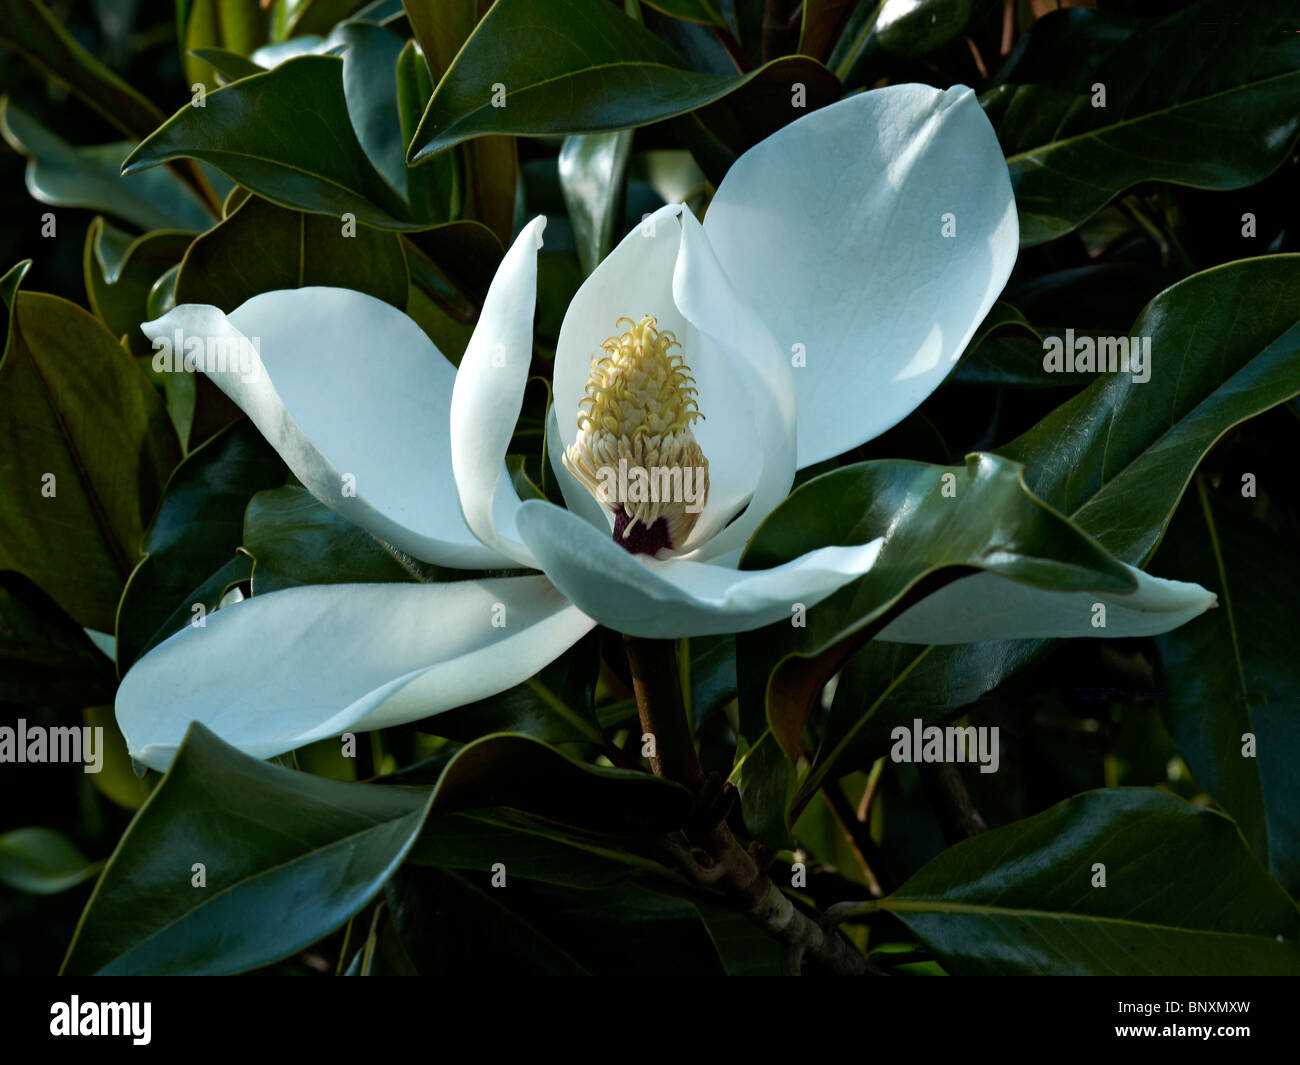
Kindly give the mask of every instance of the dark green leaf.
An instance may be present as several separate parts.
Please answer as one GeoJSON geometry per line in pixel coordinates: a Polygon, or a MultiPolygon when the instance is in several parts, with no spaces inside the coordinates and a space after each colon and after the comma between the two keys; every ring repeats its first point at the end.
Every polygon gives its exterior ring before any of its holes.
{"type": "MultiPolygon", "coordinates": [[[[304,584],[319,584],[413,580],[418,564],[400,557],[369,534],[327,508],[302,487],[291,485],[253,495],[244,517],[243,546],[255,561],[251,586],[255,595],[304,584]]],[[[430,575],[435,571],[419,570],[430,575]]]]}
{"type": "Polygon", "coordinates": [[[164,482],[179,458],[177,439],[158,394],[128,354],[94,318],[71,303],[50,295],[17,293],[10,342],[0,369],[0,434],[10,443],[0,451],[0,482],[6,485],[0,512],[0,568],[20,570],[35,581],[82,626],[111,632],[121,587],[134,564],[143,530],[157,503],[164,482]]]}
{"type": "Polygon", "coordinates": [[[1231,820],[1157,791],[1117,789],[1083,794],[1035,816],[960,843],[929,863],[893,894],[868,908],[893,913],[938,955],[946,969],[956,975],[1068,974],[1079,975],[1300,975],[1300,917],[1293,902],[1254,860],[1231,820]],[[1105,887],[1094,885],[1098,862],[1105,867],[1105,887]]]}
{"type": "Polygon", "coordinates": [[[256,74],[264,73],[266,68],[236,53],[219,48],[197,48],[192,50],[192,55],[202,60],[216,70],[227,83],[256,74]]]}
{"type": "Polygon", "coordinates": [[[494,735],[459,750],[442,767],[432,789],[351,783],[311,776],[245,756],[194,723],[172,765],[119,844],[89,902],[63,966],[67,974],[221,974],[261,967],[297,952],[341,925],[371,899],[411,849],[430,813],[457,813],[478,807],[508,805],[557,820],[605,806],[599,818],[609,824],[631,817],[643,829],[677,823],[690,801],[685,790],[658,778],[581,765],[538,742],[521,737],[494,735]],[[194,886],[195,863],[202,863],[207,886],[194,886]],[[304,895],[303,882],[330,887],[304,895]]]}
{"type": "Polygon", "coordinates": [[[205,108],[183,107],[137,147],[123,163],[123,173],[129,175],[177,158],[190,157],[210,164],[235,182],[280,205],[337,217],[352,212],[359,221],[386,229],[419,229],[428,223],[412,218],[407,205],[366,156],[353,128],[343,84],[343,60],[337,56],[307,55],[289,60],[270,71],[242,79],[207,94],[205,108]],[[281,137],[281,129],[293,129],[294,137],[281,137]]]}
{"type": "Polygon", "coordinates": [[[123,132],[137,138],[144,137],[162,121],[163,115],[146,99],[80,46],[41,0],[0,0],[0,41],[16,50],[50,76],[67,85],[85,102],[123,132]]]}
{"type": "Polygon", "coordinates": [[[668,875],[663,865],[625,850],[619,839],[575,834],[507,810],[489,810],[480,812],[430,817],[407,860],[413,864],[490,873],[498,862],[503,864],[507,876],[587,890],[602,888],[637,875],[649,873],[661,877],[668,875]]]}
{"type": "MultiPolygon", "coordinates": [[[[253,494],[283,482],[287,473],[275,451],[246,420],[230,427],[191,453],[176,469],[166,487],[158,511],[142,542],[142,556],[127,583],[117,617],[117,656],[119,672],[124,673],[140,654],[171,634],[167,622],[178,615],[182,624],[189,622],[195,592],[231,563],[241,542],[245,508],[253,494]]],[[[223,577],[222,587],[213,590],[218,598],[228,584],[223,577]]]]}
{"type": "MultiPolygon", "coordinates": [[[[1300,41],[1291,0],[1258,0],[1243,20],[1236,0],[1203,0],[1127,36],[1117,35],[1108,19],[1097,18],[1099,45],[1110,50],[1099,63],[1083,65],[1072,85],[1001,85],[983,99],[1007,155],[1019,209],[1022,245],[1039,244],[1070,232],[1119,192],[1142,181],[1158,180],[1211,189],[1233,189],[1262,180],[1288,155],[1300,129],[1300,41]]],[[[1022,60],[1025,68],[1034,68],[1032,39],[1022,60]]],[[[1054,51],[1057,43],[1045,34],[1046,46],[1054,51]]]]}
{"type": "Polygon", "coordinates": [[[93,312],[115,336],[126,336],[133,351],[144,354],[150,350],[149,342],[139,328],[140,323],[148,320],[147,302],[150,291],[161,275],[181,261],[193,237],[183,232],[155,231],[136,238],[115,228],[101,217],[94,220],[88,230],[83,258],[83,271],[88,301],[93,312]]]}
{"type": "Polygon", "coordinates": [[[1239,484],[1229,486],[1231,494],[1213,495],[1200,475],[1194,493],[1188,493],[1155,557],[1159,571],[1179,580],[1198,580],[1217,593],[1221,607],[1157,639],[1167,692],[1170,735],[1199,782],[1238,823],[1255,852],[1293,896],[1300,895],[1300,790],[1294,785],[1294,768],[1300,756],[1300,674],[1293,647],[1300,628],[1300,604],[1283,590],[1300,588],[1300,565],[1293,544],[1250,515],[1239,484]]]}
{"type": "MultiPolygon", "coordinates": [[[[416,162],[467,140],[487,134],[542,135],[590,133],[631,128],[679,115],[722,99],[760,74],[759,70],[733,77],[689,70],[682,59],[647,29],[600,0],[498,0],[470,37],[438,85],[411,147],[410,159],[416,162]]],[[[803,57],[796,62],[814,69],[819,65],[803,57]]],[[[788,107],[790,91],[788,79],[784,89],[788,107]]]]}
{"type": "Polygon", "coordinates": [[[927,55],[965,32],[972,16],[972,0],[914,0],[906,4],[885,4],[876,22],[875,33],[883,50],[905,59],[916,59],[927,55]]]}
{"type": "Polygon", "coordinates": [[[13,150],[29,158],[26,174],[27,190],[33,198],[50,205],[84,208],[111,214],[145,230],[180,230],[194,232],[205,228],[212,221],[202,204],[170,168],[138,176],[125,177],[118,171],[122,159],[131,151],[132,143],[122,142],[74,148],[3,97],[0,97],[0,134],[13,150]]]}
{"type": "Polygon", "coordinates": [[[335,219],[284,209],[255,196],[247,198],[228,218],[195,240],[182,263],[176,283],[176,303],[212,304],[229,313],[252,296],[272,290],[311,286],[350,287],[404,309],[407,300],[408,276],[399,236],[357,224],[354,236],[345,236],[343,224],[335,219]]]}
{"type": "Polygon", "coordinates": [[[0,837],[0,883],[25,893],[43,895],[60,893],[85,881],[98,871],[100,863],[91,863],[67,837],[50,829],[39,827],[13,829],[0,837]]]}
{"type": "Polygon", "coordinates": [[[499,889],[486,886],[480,880],[448,871],[405,867],[397,873],[385,893],[404,950],[418,973],[429,975],[457,974],[461,978],[478,976],[488,978],[503,971],[526,976],[580,976],[589,974],[573,957],[509,908],[499,889]]]}
{"type": "Polygon", "coordinates": [[[559,179],[573,229],[577,253],[585,273],[590,274],[622,235],[617,230],[628,158],[632,137],[631,130],[569,137],[565,141],[558,156],[559,179]]]}
{"type": "MultiPolygon", "coordinates": [[[[1141,566],[1148,560],[1201,458],[1227,430],[1300,392],[1300,256],[1272,256],[1235,263],[1202,272],[1166,290],[1149,305],[1132,328],[1131,335],[1152,337],[1151,380],[1134,384],[1131,374],[1107,374],[1034,427],[1000,451],[1026,466],[1026,484],[1045,501],[1067,515],[1122,561],[1141,566]]],[[[934,723],[997,685],[1052,646],[1052,642],[1026,640],[945,646],[869,645],[848,668],[853,674],[827,721],[828,736],[841,737],[856,732],[846,749],[824,741],[812,771],[819,774],[834,753],[845,767],[868,765],[887,750],[891,728],[917,717],[934,723]]]]}
{"type": "MultiPolygon", "coordinates": [[[[747,547],[741,568],[767,568],[784,563],[818,546],[860,544],[884,536],[879,558],[869,572],[809,611],[804,628],[780,623],[738,638],[742,679],[751,675],[744,663],[774,663],[777,676],[768,684],[784,688],[780,665],[792,657],[813,658],[882,616],[920,581],[944,569],[984,569],[1021,582],[1063,590],[1131,590],[1134,581],[1125,569],[1088,537],[1028,492],[1020,466],[995,455],[970,455],[965,467],[943,467],[902,460],[880,460],[857,464],[817,477],[795,491],[762,525],[747,547]]],[[[772,698],[768,705],[769,723],[784,747],[796,756],[805,722],[797,716],[785,721],[779,709],[787,700],[772,698]]],[[[749,725],[749,735],[757,739],[764,726],[749,725]]]]}

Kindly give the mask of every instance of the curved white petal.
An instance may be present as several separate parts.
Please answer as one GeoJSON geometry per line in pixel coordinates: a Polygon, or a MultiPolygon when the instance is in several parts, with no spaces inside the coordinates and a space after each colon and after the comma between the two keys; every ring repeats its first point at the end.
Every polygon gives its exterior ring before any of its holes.
{"type": "Polygon", "coordinates": [[[807,364],[794,370],[798,402],[798,465],[802,468],[865,442],[900,421],[944,380],[1004,285],[1017,255],[1018,223],[1007,167],[991,126],[968,87],[940,90],[910,83],[861,93],[802,117],[745,152],[729,170],[708,209],[703,226],[736,290],[764,316],[785,353],[802,350],[807,364]]]}
{"type": "Polygon", "coordinates": [[[518,528],[549,577],[583,612],[616,631],[643,637],[670,638],[742,632],[788,618],[798,606],[811,607],[874,565],[882,540],[854,547],[824,547],[770,570],[744,571],[712,563],[677,559],[643,561],[624,550],[609,536],[568,511],[541,501],[526,501],[518,511],[518,528]]]}
{"type": "Polygon", "coordinates": [[[672,331],[683,344],[683,354],[696,382],[698,407],[704,417],[692,429],[709,464],[709,499],[684,549],[721,552],[739,544],[787,493],[793,478],[794,404],[789,368],[763,323],[732,288],[695,217],[679,204],[661,208],[625,237],[578,290],[565,315],[557,348],[553,378],[554,411],[560,434],[556,443],[567,449],[577,436],[577,415],[594,357],[619,318],[654,314],[661,329],[672,331]],[[755,500],[724,542],[709,545],[709,540],[751,500],[755,500]]]}
{"type": "Polygon", "coordinates": [[[725,509],[706,507],[686,546],[699,548],[693,557],[703,560],[741,549],[755,529],[789,493],[795,475],[796,408],[791,366],[762,320],[737,295],[722,270],[702,226],[688,209],[681,214],[682,241],[673,276],[673,299],[691,324],[688,334],[695,348],[704,353],[707,367],[726,366],[730,372],[719,374],[718,397],[726,397],[730,407],[744,406],[757,430],[757,439],[746,441],[749,463],[756,468],[757,478],[745,512],[724,529],[720,528],[729,515],[725,509]]]}
{"type": "Polygon", "coordinates": [[[546,221],[541,215],[527,225],[513,243],[492,281],[476,326],[457,372],[450,407],[451,462],[462,511],[469,527],[482,543],[528,567],[536,566],[530,552],[516,537],[513,513],[520,503],[509,482],[504,461],[523,401],[532,353],[533,325],[537,280],[537,255],[546,221]],[[494,506],[503,491],[503,481],[512,502],[506,507],[494,506]]]}
{"type": "Polygon", "coordinates": [[[1149,636],[1175,629],[1216,604],[1216,596],[1199,585],[1157,578],[1129,566],[1139,585],[1132,593],[1059,592],[1038,588],[990,573],[979,573],[950,583],[909,609],[883,629],[876,639],[892,642],[946,644],[1028,638],[1111,637],[1149,636]]]}
{"type": "MultiPolygon", "coordinates": [[[[243,410],[307,488],[324,504],[391,545],[426,561],[465,568],[500,568],[514,561],[481,544],[470,531],[457,504],[450,455],[449,411],[455,370],[411,318],[378,299],[348,289],[309,287],[260,293],[227,316],[211,305],[183,305],[141,328],[156,346],[164,340],[174,347],[178,362],[188,341],[197,339],[211,356],[202,364],[209,377],[243,410]]],[[[506,513],[515,496],[507,477],[498,486],[497,505],[506,513]]]]}
{"type": "Polygon", "coordinates": [[[563,653],[594,625],[542,576],[427,584],[354,584],[302,586],[255,597],[208,615],[204,628],[186,627],[143,657],[126,675],[116,697],[116,715],[133,757],[160,771],[168,766],[191,721],[199,721],[254,758],[268,758],[318,739],[410,721],[482,698],[521,682],[563,653]]]}

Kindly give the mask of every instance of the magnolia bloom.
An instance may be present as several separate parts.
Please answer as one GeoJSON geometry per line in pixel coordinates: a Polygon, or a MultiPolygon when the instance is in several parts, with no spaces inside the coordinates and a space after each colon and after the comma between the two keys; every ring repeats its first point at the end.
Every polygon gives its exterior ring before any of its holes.
{"type": "MultiPolygon", "coordinates": [[[[992,130],[970,90],[905,85],[862,93],[801,118],[748,151],[733,165],[700,223],[683,205],[666,206],[629,234],[581,286],[564,317],[555,360],[546,449],[568,507],[517,497],[503,462],[523,400],[531,355],[541,217],[525,226],[501,263],[458,371],[408,317],[383,302],[349,290],[310,288],[259,294],[227,316],[208,306],[182,306],[143,328],[148,336],[258,340],[255,365],[210,373],[318,499],[395,549],[437,565],[514,574],[440,583],[308,585],[253,597],[213,613],[202,628],[186,627],[143,657],[124,677],[117,716],[134,757],[157,769],[167,766],[192,719],[254,756],[270,757],[317,739],[414,720],[501,691],[532,676],[599,623],[644,638],[742,632],[788,618],[795,602],[811,607],[873,566],[883,542],[821,548],[771,570],[739,571],[736,562],[757,526],[789,493],[796,471],[862,444],[901,420],[943,382],[1002,288],[1016,258],[1018,230],[1007,168],[992,130]],[[619,461],[658,476],[663,492],[609,490],[619,461]]],[[[1165,632],[1205,610],[1214,597],[1198,586],[1159,580],[1133,570],[1138,589],[1127,595],[1049,592],[986,573],[960,579],[900,615],[877,638],[907,642],[952,643],[1021,637],[1122,636],[1165,632]],[[1108,606],[1106,630],[1093,630],[1091,603],[1108,606]]]]}

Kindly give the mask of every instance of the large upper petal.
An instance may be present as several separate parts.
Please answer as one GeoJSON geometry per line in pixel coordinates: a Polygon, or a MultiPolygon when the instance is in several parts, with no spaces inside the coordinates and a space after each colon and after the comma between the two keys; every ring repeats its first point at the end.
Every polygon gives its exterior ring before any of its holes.
{"type": "Polygon", "coordinates": [[[486,296],[478,322],[457,372],[450,407],[451,462],[463,514],[470,529],[483,543],[527,566],[535,566],[530,551],[518,541],[513,518],[520,501],[509,485],[504,460],[522,404],[531,361],[537,277],[537,256],[546,222],[540,215],[525,226],[502,261],[486,296]],[[508,489],[506,506],[498,502],[508,489]]]}
{"type": "Polygon", "coordinates": [[[786,353],[803,344],[806,365],[793,370],[798,402],[798,464],[801,468],[841,453],[885,431],[917,407],[947,376],[1008,278],[1017,252],[1018,224],[1008,170],[994,133],[971,90],[906,84],[861,93],[802,117],[745,152],[728,171],[707,211],[703,227],[736,291],[763,315],[786,353]],[[944,236],[948,220],[956,235],[944,236]]]}
{"type": "Polygon", "coordinates": [[[644,561],[623,549],[606,533],[568,511],[537,500],[524,502],[518,514],[518,528],[546,573],[578,607],[604,625],[622,633],[653,638],[671,638],[742,632],[791,617],[796,605],[811,607],[871,567],[880,549],[881,539],[857,547],[824,547],[769,570],[739,571],[732,566],[678,558],[644,561]]]}
{"type": "Polygon", "coordinates": [[[426,584],[351,584],[302,586],[254,597],[210,614],[202,628],[187,626],[140,659],[125,676],[116,698],[117,719],[133,757],[154,768],[165,770],[191,721],[200,721],[228,742],[255,757],[268,758],[318,739],[414,720],[482,698],[527,679],[574,643],[594,625],[542,576],[426,584]]]}
{"type": "Polygon", "coordinates": [[[1158,578],[1130,566],[1138,588],[1127,594],[1049,591],[989,573],[980,573],[952,582],[905,611],[878,634],[877,639],[893,642],[929,644],[946,644],[1027,638],[1114,637],[1152,636],[1178,627],[1216,604],[1216,596],[1198,584],[1158,578]]]}
{"type": "MultiPolygon", "coordinates": [[[[142,327],[149,339],[199,338],[205,342],[238,344],[243,338],[256,343],[248,364],[207,365],[206,373],[250,418],[298,478],[324,504],[386,542],[423,560],[463,568],[496,568],[515,565],[512,559],[481,544],[466,524],[458,505],[451,465],[449,413],[455,370],[413,320],[381,300],[344,288],[308,287],[263,293],[251,298],[228,316],[208,305],[183,305],[142,327]]],[[[497,484],[496,504],[506,512],[516,498],[507,477],[497,484]]]]}

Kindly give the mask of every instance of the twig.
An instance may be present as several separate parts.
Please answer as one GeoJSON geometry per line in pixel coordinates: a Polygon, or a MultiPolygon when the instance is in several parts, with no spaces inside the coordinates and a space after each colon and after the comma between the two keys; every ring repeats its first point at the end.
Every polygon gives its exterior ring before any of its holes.
{"type": "Polygon", "coordinates": [[[1016,32],[1016,0],[1005,0],[1003,15],[1003,30],[1000,50],[1000,54],[1003,58],[1009,55],[1015,42],[1016,32]]]}
{"type": "Polygon", "coordinates": [[[867,824],[856,815],[839,782],[830,782],[823,786],[823,792],[834,816],[849,837],[849,841],[867,878],[869,888],[874,896],[879,898],[892,891],[892,883],[887,871],[883,853],[870,834],[867,824]]]}
{"type": "Polygon", "coordinates": [[[834,974],[862,975],[868,972],[867,960],[836,930],[802,913],[760,868],[756,858],[760,847],[745,848],[735,838],[725,820],[736,791],[715,775],[706,776],[700,765],[683,707],[674,642],[626,636],[625,641],[643,732],[654,736],[654,755],[650,760],[655,773],[686,785],[695,797],[694,809],[682,832],[692,847],[688,855],[676,850],[688,874],[701,884],[718,887],[756,924],[783,946],[787,965],[810,955],[834,974]]]}

